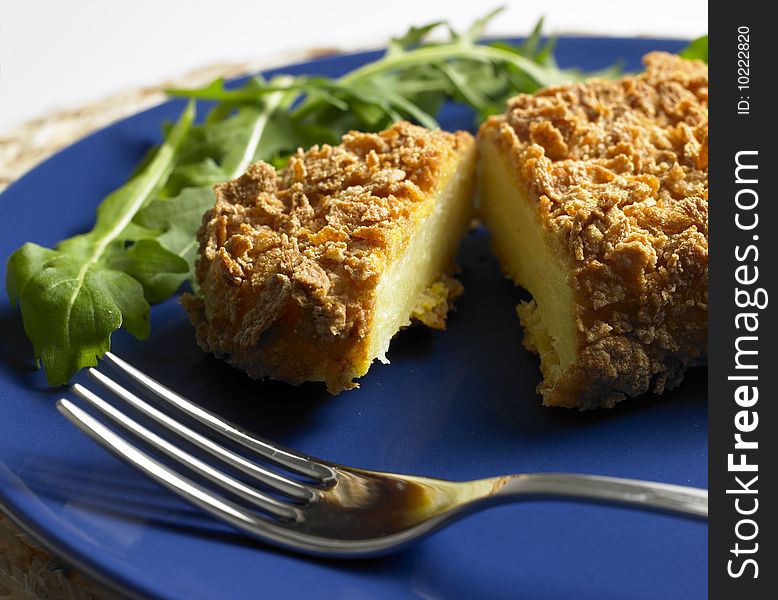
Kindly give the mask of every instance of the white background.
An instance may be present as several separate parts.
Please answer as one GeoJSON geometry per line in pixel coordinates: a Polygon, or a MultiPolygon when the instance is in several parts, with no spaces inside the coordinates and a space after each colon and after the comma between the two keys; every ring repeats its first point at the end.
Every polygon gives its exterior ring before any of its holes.
{"type": "Polygon", "coordinates": [[[0,0],[0,133],[12,125],[55,108],[70,107],[139,85],[152,85],[196,68],[219,62],[239,62],[311,47],[354,49],[382,46],[389,37],[403,32],[409,25],[447,19],[461,29],[497,5],[507,6],[489,27],[488,34],[522,35],[528,32],[538,17],[545,14],[548,33],[582,33],[693,38],[707,32],[707,2],[703,0],[654,0],[650,3],[625,0],[544,0],[540,2],[512,0],[261,0],[125,0],[0,0]]]}

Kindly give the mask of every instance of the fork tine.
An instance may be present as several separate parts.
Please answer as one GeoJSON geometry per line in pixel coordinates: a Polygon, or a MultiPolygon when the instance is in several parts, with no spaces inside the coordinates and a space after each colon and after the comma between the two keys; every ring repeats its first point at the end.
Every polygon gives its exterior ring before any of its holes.
{"type": "Polygon", "coordinates": [[[269,526],[271,524],[258,515],[246,512],[240,505],[219,496],[197,483],[177,473],[132,445],[90,415],[68,400],[63,398],[57,401],[57,408],[68,420],[103,447],[121,459],[129,463],[157,482],[205,511],[242,529],[249,528],[256,529],[269,526]]]}
{"type": "MultiPolygon", "coordinates": [[[[108,389],[154,421],[217,458],[263,483],[273,489],[294,498],[305,501],[311,501],[315,493],[308,487],[274,472],[266,469],[207,438],[142,400],[137,396],[96,369],[90,368],[87,373],[108,389]]],[[[81,391],[86,389],[76,383],[71,389],[82,396],[81,391]]]]}
{"type": "Polygon", "coordinates": [[[207,480],[221,485],[226,489],[239,496],[253,505],[267,512],[282,518],[300,520],[299,510],[262,493],[216,469],[159,436],[120,411],[90,390],[76,383],[71,390],[85,400],[104,415],[150,445],[169,457],[173,458],[207,480]]]}
{"type": "Polygon", "coordinates": [[[270,442],[243,430],[235,425],[200,407],[172,391],[111,352],[105,352],[104,360],[131,379],[161,399],[169,403],[207,427],[243,446],[258,453],[266,459],[294,472],[324,482],[332,481],[334,475],[333,471],[317,459],[270,442]]]}

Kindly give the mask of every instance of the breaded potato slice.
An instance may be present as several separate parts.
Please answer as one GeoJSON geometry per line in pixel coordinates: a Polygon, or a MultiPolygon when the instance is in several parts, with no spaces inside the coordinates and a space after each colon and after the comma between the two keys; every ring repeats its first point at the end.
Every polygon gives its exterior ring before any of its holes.
{"type": "Polygon", "coordinates": [[[587,409],[612,406],[625,398],[651,391],[659,393],[679,383],[687,366],[703,363],[707,356],[708,162],[708,66],[664,53],[651,53],[645,57],[646,71],[640,75],[555,87],[511,99],[505,114],[488,119],[479,132],[479,215],[492,234],[492,246],[506,275],[533,295],[533,301],[518,306],[526,347],[540,356],[543,380],[538,389],[546,405],[587,409]]]}
{"type": "Polygon", "coordinates": [[[471,220],[475,165],[475,143],[470,133],[433,131],[402,122],[378,134],[350,132],[339,145],[299,150],[279,173],[270,164],[255,162],[241,178],[215,186],[216,202],[199,231],[200,253],[196,268],[198,293],[183,297],[201,347],[245,371],[253,378],[268,378],[294,383],[323,380],[332,394],[355,387],[354,379],[365,375],[375,358],[384,361],[392,336],[415,320],[441,330],[452,301],[463,288],[451,275],[458,243],[471,220]]]}

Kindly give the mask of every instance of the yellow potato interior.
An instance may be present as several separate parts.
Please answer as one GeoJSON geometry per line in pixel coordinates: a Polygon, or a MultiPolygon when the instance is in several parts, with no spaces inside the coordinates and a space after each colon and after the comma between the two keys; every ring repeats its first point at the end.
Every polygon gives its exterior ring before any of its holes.
{"type": "Polygon", "coordinates": [[[475,145],[465,155],[450,165],[451,171],[442,181],[432,212],[421,221],[404,250],[384,272],[376,289],[375,317],[368,350],[369,363],[377,358],[383,362],[388,362],[385,356],[393,336],[402,328],[408,326],[420,296],[444,274],[450,271],[461,236],[466,229],[472,216],[472,199],[475,164],[475,145]]]}
{"type": "Polygon", "coordinates": [[[506,275],[531,293],[534,300],[518,307],[525,333],[525,342],[528,348],[538,352],[545,381],[552,386],[561,373],[577,361],[578,342],[574,311],[574,300],[567,266],[560,249],[552,245],[539,218],[536,200],[528,198],[519,184],[511,163],[499,150],[496,143],[487,137],[480,142],[478,209],[480,216],[492,235],[492,246],[506,275]]]}

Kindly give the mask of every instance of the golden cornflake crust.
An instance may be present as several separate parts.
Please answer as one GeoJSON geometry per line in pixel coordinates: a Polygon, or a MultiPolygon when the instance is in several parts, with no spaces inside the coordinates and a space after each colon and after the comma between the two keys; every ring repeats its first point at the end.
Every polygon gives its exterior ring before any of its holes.
{"type": "MultiPolygon", "coordinates": [[[[197,342],[205,349],[246,370],[254,378],[268,377],[295,383],[310,380],[325,381],[332,394],[355,386],[351,379],[364,373],[373,357],[367,357],[364,340],[372,326],[376,284],[388,263],[404,249],[417,224],[435,208],[432,193],[451,164],[475,143],[469,134],[432,131],[403,122],[380,134],[348,133],[339,147],[326,145],[295,154],[281,172],[262,162],[254,163],[243,176],[215,187],[216,204],[205,216],[199,232],[200,256],[195,269],[200,292],[181,299],[196,327],[197,342]]],[[[443,328],[450,301],[462,287],[447,279],[430,290],[414,316],[430,326],[443,328]]]]}
{"type": "MultiPolygon", "coordinates": [[[[578,364],[550,386],[546,381],[539,386],[546,404],[584,408],[610,407],[620,400],[652,390],[658,393],[679,383],[686,367],[704,362],[707,352],[708,168],[708,77],[706,64],[655,51],[644,58],[646,72],[614,81],[594,80],[589,83],[554,87],[510,100],[506,114],[491,118],[482,128],[480,137],[489,136],[510,159],[529,200],[536,203],[540,222],[568,265],[574,295],[579,354],[578,364]]],[[[536,308],[533,303],[520,308],[527,347],[538,351],[530,329],[536,308]]]]}

